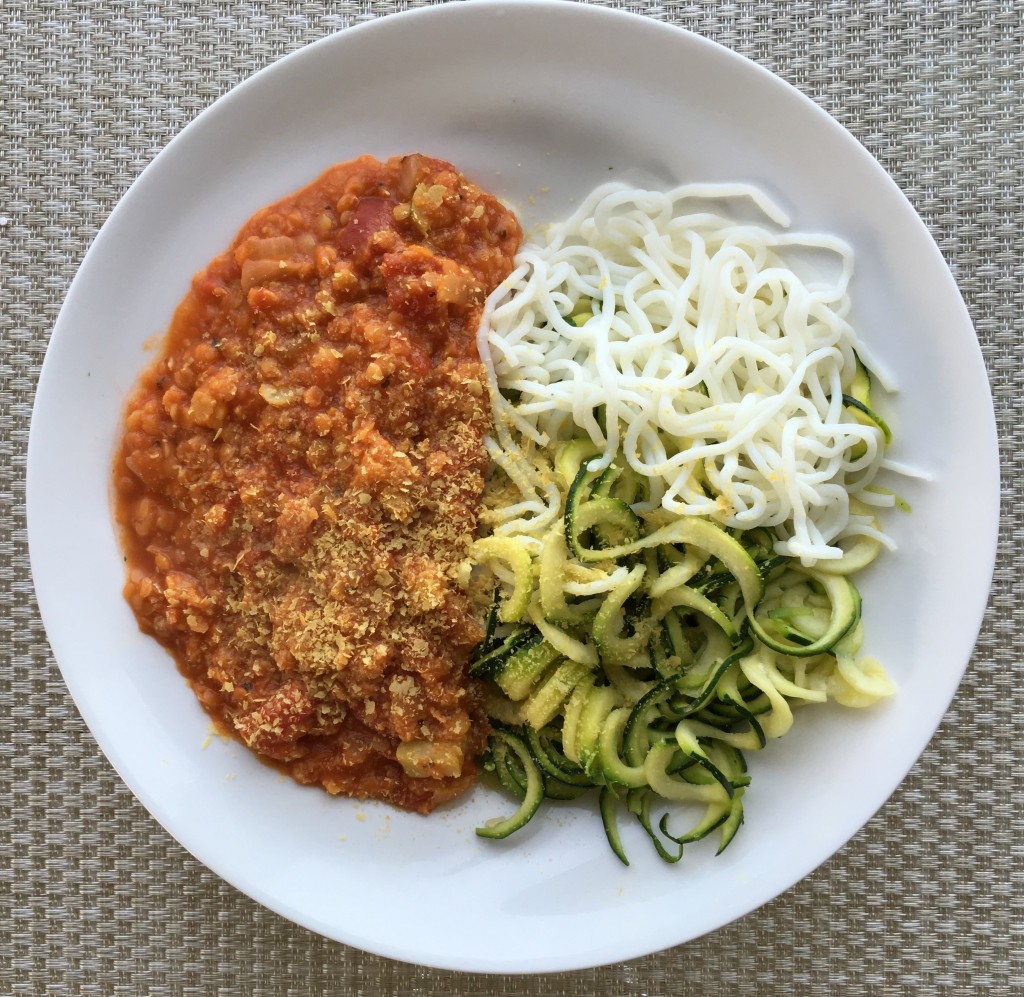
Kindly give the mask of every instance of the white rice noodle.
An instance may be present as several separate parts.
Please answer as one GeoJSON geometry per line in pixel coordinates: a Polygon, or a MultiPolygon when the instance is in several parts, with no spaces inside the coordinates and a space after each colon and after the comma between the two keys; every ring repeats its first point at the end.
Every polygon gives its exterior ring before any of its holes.
{"type": "Polygon", "coordinates": [[[629,465],[652,481],[651,502],[678,514],[706,516],[730,528],[773,527],[777,551],[808,563],[841,556],[838,539],[867,532],[860,521],[851,527],[849,501],[872,485],[885,449],[880,430],[855,422],[841,403],[863,349],[848,321],[852,250],[837,237],[781,233],[786,216],[756,189],[745,186],[690,185],[664,193],[608,184],[595,190],[568,221],[548,227],[543,241],[525,245],[512,275],[489,298],[479,334],[480,353],[488,369],[495,419],[491,454],[524,495],[494,532],[538,537],[559,515],[559,499],[543,449],[574,435],[585,434],[603,451],[590,467],[606,467],[621,448],[629,465]],[[713,210],[722,199],[747,199],[768,218],[765,224],[738,223],[713,210]],[[829,261],[825,278],[806,265],[807,252],[829,261]],[[595,315],[577,328],[566,317],[592,308],[595,315]],[[598,421],[598,407],[605,406],[607,435],[598,421]],[[864,443],[861,457],[851,455],[856,443],[864,443]]]}

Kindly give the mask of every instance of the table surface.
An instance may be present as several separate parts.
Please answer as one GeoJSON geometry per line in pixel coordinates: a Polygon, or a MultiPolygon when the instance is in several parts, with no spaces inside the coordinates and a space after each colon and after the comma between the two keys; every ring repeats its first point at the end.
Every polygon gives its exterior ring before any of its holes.
{"type": "Polygon", "coordinates": [[[1003,523],[993,594],[971,666],[944,723],[900,790],[852,842],[805,881],[753,914],[700,940],[633,962],[572,974],[499,978],[439,972],[370,956],[298,928],[235,891],[195,861],[153,821],[118,779],[81,722],[52,659],[33,598],[24,530],[24,463],[34,385],[57,311],[86,248],[114,204],[146,164],[196,114],[256,69],[325,34],[424,3],[381,0],[235,2],[4,0],[0,52],[0,623],[6,661],[0,680],[0,992],[15,995],[132,995],[493,994],[599,995],[1024,994],[1024,827],[1017,760],[1024,704],[1015,645],[1024,612],[1013,586],[1024,571],[1024,507],[1018,488],[1024,479],[1024,371],[1018,345],[1024,337],[1024,8],[1018,0],[639,2],[604,2],[697,31],[763,64],[802,90],[850,129],[896,179],[933,233],[964,293],[988,367],[1001,438],[1003,523]]]}

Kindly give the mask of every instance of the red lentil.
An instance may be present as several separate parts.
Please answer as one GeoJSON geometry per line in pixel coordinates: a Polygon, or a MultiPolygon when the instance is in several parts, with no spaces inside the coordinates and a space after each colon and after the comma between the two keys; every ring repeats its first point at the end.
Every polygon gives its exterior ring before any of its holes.
{"type": "Polygon", "coordinates": [[[483,484],[489,410],[474,336],[485,297],[509,271],[522,234],[513,215],[444,162],[413,155],[380,163],[367,156],[332,168],[307,188],[255,214],[229,248],[200,273],[177,310],[160,356],[143,375],[127,402],[123,438],[114,469],[117,515],[128,567],[125,594],[141,625],[171,652],[203,706],[222,729],[301,782],[426,813],[470,786],[487,733],[481,691],[467,677],[468,652],[483,636],[455,575],[474,533],[483,484]]]}

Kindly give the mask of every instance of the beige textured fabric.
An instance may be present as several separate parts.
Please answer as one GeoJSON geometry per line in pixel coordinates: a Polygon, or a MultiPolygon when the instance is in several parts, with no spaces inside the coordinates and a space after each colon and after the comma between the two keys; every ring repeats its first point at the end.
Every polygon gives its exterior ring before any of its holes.
{"type": "Polygon", "coordinates": [[[970,670],[950,713],[923,758],[887,806],[839,855],[781,898],[739,922],[694,943],[628,964],[554,977],[489,978],[436,972],[366,955],[300,930],[234,891],[188,856],[137,804],[97,749],[65,691],[34,607],[24,531],[24,461],[33,389],[52,323],[85,248],[114,204],[142,168],[189,119],[254,70],[309,41],[354,23],[420,4],[399,2],[43,0],[3,0],[0,37],[0,633],[4,654],[0,685],[0,993],[15,995],[208,995],[256,997],[349,994],[741,995],[1024,994],[1024,827],[1019,778],[1024,690],[1016,647],[1024,613],[1014,589],[1024,571],[1024,368],[1019,345],[1024,335],[1024,33],[1020,0],[639,2],[606,2],[691,28],[750,56],[802,89],[853,131],[895,177],[930,226],[961,285],[985,353],[998,412],[1004,466],[1003,531],[992,603],[970,670]]]}

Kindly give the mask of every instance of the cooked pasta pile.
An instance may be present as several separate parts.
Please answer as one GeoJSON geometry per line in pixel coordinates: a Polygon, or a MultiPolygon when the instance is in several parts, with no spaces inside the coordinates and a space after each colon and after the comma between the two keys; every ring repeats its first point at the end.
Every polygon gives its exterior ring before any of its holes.
{"type": "Polygon", "coordinates": [[[650,482],[650,504],[680,514],[708,517],[727,527],[773,529],[776,553],[800,558],[805,565],[841,557],[840,539],[874,532],[868,517],[850,515],[851,496],[876,506],[888,500],[868,490],[883,462],[884,434],[871,419],[859,419],[843,402],[864,350],[847,320],[853,254],[835,237],[784,234],[785,216],[754,187],[691,185],[663,193],[612,183],[596,189],[567,221],[549,226],[543,238],[522,248],[515,271],[490,298],[479,334],[480,354],[490,362],[497,428],[492,455],[524,491],[523,499],[503,511],[496,533],[539,535],[558,513],[550,478],[529,455],[531,445],[545,452],[556,442],[584,432],[602,451],[593,469],[608,467],[617,451],[650,482]],[[751,201],[765,216],[766,224],[738,224],[713,209],[726,199],[751,201]],[[803,276],[792,260],[808,249],[835,256],[833,277],[803,276]]]}

